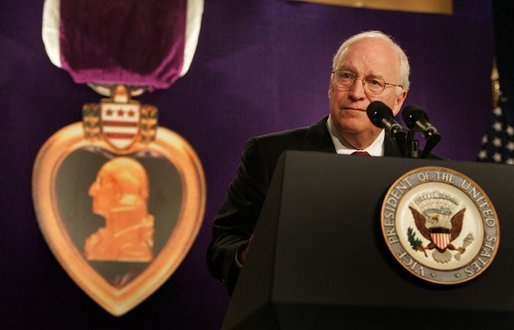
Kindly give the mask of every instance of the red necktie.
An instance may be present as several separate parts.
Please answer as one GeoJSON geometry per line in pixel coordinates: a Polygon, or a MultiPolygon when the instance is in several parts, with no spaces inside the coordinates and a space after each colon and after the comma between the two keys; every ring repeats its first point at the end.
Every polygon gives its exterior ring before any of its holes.
{"type": "Polygon", "coordinates": [[[368,152],[364,151],[356,151],[354,152],[350,155],[359,156],[365,156],[369,157],[371,155],[368,152]]]}

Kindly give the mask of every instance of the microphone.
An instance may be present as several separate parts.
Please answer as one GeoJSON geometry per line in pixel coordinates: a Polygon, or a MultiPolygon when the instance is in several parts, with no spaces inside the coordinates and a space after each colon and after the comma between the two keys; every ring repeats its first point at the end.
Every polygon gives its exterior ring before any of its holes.
{"type": "Polygon", "coordinates": [[[415,105],[407,105],[403,110],[402,117],[407,126],[410,130],[415,131],[422,132],[426,139],[440,139],[440,135],[435,127],[430,123],[427,115],[422,109],[415,105]]]}
{"type": "Polygon", "coordinates": [[[372,101],[368,106],[366,110],[368,116],[370,120],[376,127],[383,128],[391,135],[392,135],[397,142],[401,153],[403,157],[407,156],[406,141],[406,134],[404,128],[395,120],[391,109],[387,105],[380,101],[372,101]]]}
{"type": "Polygon", "coordinates": [[[369,104],[366,111],[369,118],[374,125],[380,128],[384,128],[387,132],[395,137],[403,136],[403,141],[405,137],[405,131],[403,127],[395,120],[391,109],[387,105],[380,101],[374,101],[369,104]]]}
{"type": "Polygon", "coordinates": [[[441,136],[436,127],[432,125],[429,121],[427,114],[422,109],[415,105],[408,105],[403,109],[402,116],[403,119],[410,131],[408,141],[412,140],[415,131],[421,132],[426,140],[427,140],[421,156],[423,158],[429,155],[430,151],[440,142],[441,136]]]}

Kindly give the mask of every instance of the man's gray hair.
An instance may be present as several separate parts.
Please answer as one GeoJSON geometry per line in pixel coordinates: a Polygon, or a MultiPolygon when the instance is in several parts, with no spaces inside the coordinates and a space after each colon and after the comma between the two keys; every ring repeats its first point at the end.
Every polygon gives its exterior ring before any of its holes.
{"type": "Polygon", "coordinates": [[[408,90],[410,86],[409,78],[410,72],[410,67],[408,59],[405,53],[401,47],[394,41],[392,37],[380,31],[367,31],[355,35],[346,40],[342,43],[333,59],[332,68],[332,72],[338,69],[343,56],[349,47],[355,42],[362,39],[367,38],[379,38],[390,42],[397,51],[399,55],[400,59],[400,70],[401,84],[404,89],[408,90]]]}

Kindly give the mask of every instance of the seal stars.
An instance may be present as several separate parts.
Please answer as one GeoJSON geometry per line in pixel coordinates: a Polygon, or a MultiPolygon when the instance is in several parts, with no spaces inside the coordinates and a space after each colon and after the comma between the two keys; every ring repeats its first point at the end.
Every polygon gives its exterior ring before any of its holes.
{"type": "Polygon", "coordinates": [[[448,168],[437,166],[428,166],[419,168],[406,173],[391,186],[384,199],[381,212],[381,227],[386,244],[398,262],[411,273],[426,281],[442,284],[456,284],[471,280],[487,269],[492,262],[498,250],[500,229],[495,209],[490,199],[479,185],[463,174],[448,168]]]}

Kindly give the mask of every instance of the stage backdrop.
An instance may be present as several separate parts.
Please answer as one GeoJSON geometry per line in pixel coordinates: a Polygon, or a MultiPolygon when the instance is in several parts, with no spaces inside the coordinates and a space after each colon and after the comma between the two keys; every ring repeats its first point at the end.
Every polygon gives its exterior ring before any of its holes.
{"type": "Polygon", "coordinates": [[[128,328],[219,329],[229,300],[223,285],[210,277],[205,262],[205,252],[211,236],[210,224],[234,175],[243,143],[251,136],[313,123],[327,113],[327,91],[332,57],[343,39],[362,30],[378,29],[394,36],[410,57],[412,70],[412,86],[405,104],[414,103],[425,109],[444,137],[435,152],[446,158],[471,161],[475,159],[491,116],[490,76],[493,54],[491,2],[486,0],[454,0],[454,15],[442,15],[361,9],[283,0],[228,0],[206,1],[198,47],[189,72],[173,86],[141,97],[140,101],[158,106],[160,110],[160,124],[181,134],[196,149],[205,169],[208,195],[205,219],[199,235],[190,253],[174,275],[149,298],[127,314],[118,318],[111,316],[79,289],[63,270],[50,251],[38,227],[33,208],[31,193],[32,168],[37,152],[47,138],[64,126],[81,120],[82,103],[99,101],[99,96],[86,86],[75,84],[66,72],[53,66],[46,55],[41,37],[42,0],[0,1],[0,39],[1,165],[0,254],[2,258],[0,324],[3,329],[124,329],[128,328]]]}

